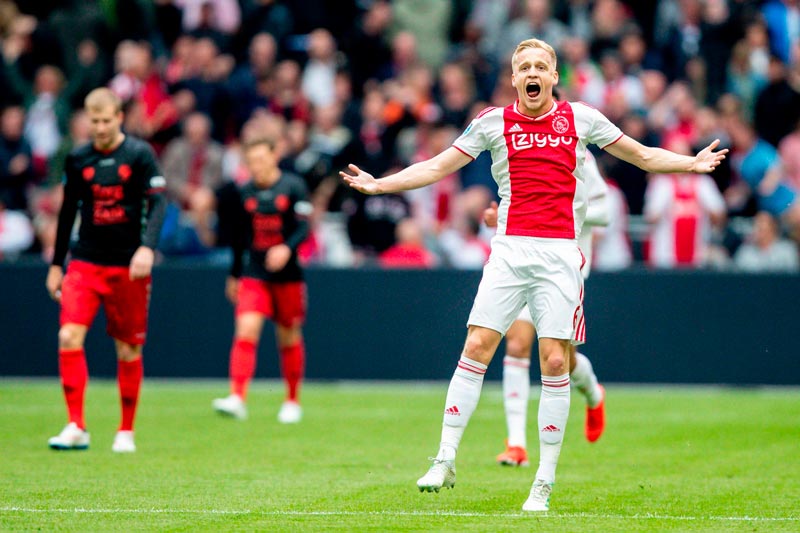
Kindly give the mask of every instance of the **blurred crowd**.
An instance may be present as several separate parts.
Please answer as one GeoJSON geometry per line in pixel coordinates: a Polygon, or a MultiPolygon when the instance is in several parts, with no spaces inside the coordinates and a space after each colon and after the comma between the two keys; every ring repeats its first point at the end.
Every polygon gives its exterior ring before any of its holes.
{"type": "Polygon", "coordinates": [[[800,1],[789,0],[355,0],[0,0],[0,31],[3,59],[0,84],[0,256],[7,260],[31,253],[48,259],[53,248],[64,158],[72,148],[89,140],[89,124],[81,109],[84,96],[95,86],[108,86],[125,101],[125,131],[148,140],[158,154],[168,185],[170,207],[162,235],[163,256],[222,261],[231,238],[228,219],[234,188],[249,178],[241,160],[240,139],[267,129],[280,136],[281,167],[304,178],[314,204],[311,235],[299,251],[304,264],[343,267],[366,265],[408,268],[481,268],[487,257],[492,231],[482,223],[482,212],[497,196],[488,153],[438,184],[402,195],[362,196],[344,187],[336,173],[352,162],[378,176],[434,155],[450,145],[480,109],[513,103],[510,57],[518,41],[537,36],[553,45],[559,54],[560,98],[589,102],[640,142],[692,154],[717,137],[733,152],[711,176],[649,176],[634,167],[598,152],[599,165],[610,185],[611,225],[596,232],[596,269],[616,270],[640,261],[657,268],[726,268],[797,271],[800,227],[800,1]]]}

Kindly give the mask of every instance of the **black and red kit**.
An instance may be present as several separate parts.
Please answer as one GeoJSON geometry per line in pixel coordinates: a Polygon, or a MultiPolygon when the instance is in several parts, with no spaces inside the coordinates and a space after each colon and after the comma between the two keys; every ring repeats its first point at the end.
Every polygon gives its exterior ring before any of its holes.
{"type": "Polygon", "coordinates": [[[63,266],[70,243],[72,228],[78,210],[81,218],[78,240],[71,247],[73,258],[100,265],[127,266],[139,246],[156,247],[165,215],[167,202],[164,193],[166,182],[158,167],[153,149],[145,142],[127,135],[117,148],[107,152],[99,151],[90,143],[75,149],[68,157],[65,164],[64,197],[59,217],[53,265],[63,266]]]}
{"type": "Polygon", "coordinates": [[[302,179],[294,174],[283,172],[277,182],[268,187],[263,188],[250,181],[239,189],[240,202],[233,242],[233,259],[231,275],[237,278],[243,276],[277,283],[303,280],[303,272],[298,262],[297,248],[307,238],[309,231],[308,217],[311,213],[312,207],[308,199],[307,187],[302,179]],[[265,266],[265,260],[268,249],[279,244],[286,244],[292,251],[292,256],[284,268],[277,272],[269,272],[265,266]]]}

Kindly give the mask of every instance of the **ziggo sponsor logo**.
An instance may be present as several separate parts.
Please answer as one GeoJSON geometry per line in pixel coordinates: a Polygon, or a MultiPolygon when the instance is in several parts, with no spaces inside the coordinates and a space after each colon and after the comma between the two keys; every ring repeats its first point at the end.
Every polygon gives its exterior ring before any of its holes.
{"type": "Polygon", "coordinates": [[[563,145],[568,146],[573,144],[574,138],[570,136],[564,136],[540,133],[515,133],[511,134],[512,146],[515,150],[523,150],[535,147],[544,148],[548,146],[554,148],[563,145]]]}

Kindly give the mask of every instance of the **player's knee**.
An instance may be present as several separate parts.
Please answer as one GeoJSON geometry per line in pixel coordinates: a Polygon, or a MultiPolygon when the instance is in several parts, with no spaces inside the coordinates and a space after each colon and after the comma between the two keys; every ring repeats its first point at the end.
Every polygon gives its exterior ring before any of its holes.
{"type": "Polygon", "coordinates": [[[59,348],[68,350],[73,349],[77,349],[81,347],[83,342],[83,337],[78,328],[70,325],[66,325],[59,328],[58,336],[59,348]]]}
{"type": "Polygon", "coordinates": [[[135,361],[137,359],[141,357],[142,351],[141,346],[128,344],[129,343],[117,342],[117,356],[120,361],[127,362],[135,361]]]}
{"type": "Polygon", "coordinates": [[[487,364],[487,361],[491,359],[492,351],[485,341],[477,335],[468,336],[464,346],[463,355],[468,358],[482,363],[487,364]]]}

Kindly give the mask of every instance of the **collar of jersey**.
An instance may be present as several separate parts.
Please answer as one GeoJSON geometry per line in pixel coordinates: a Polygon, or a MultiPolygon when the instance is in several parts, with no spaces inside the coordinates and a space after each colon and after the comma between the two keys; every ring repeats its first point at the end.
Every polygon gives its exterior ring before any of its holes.
{"type": "Polygon", "coordinates": [[[538,121],[543,119],[547,117],[555,112],[558,106],[557,102],[554,99],[551,109],[545,113],[536,117],[531,117],[522,113],[518,109],[518,102],[520,101],[516,100],[513,107],[513,111],[520,116],[530,121],[538,121]]]}

